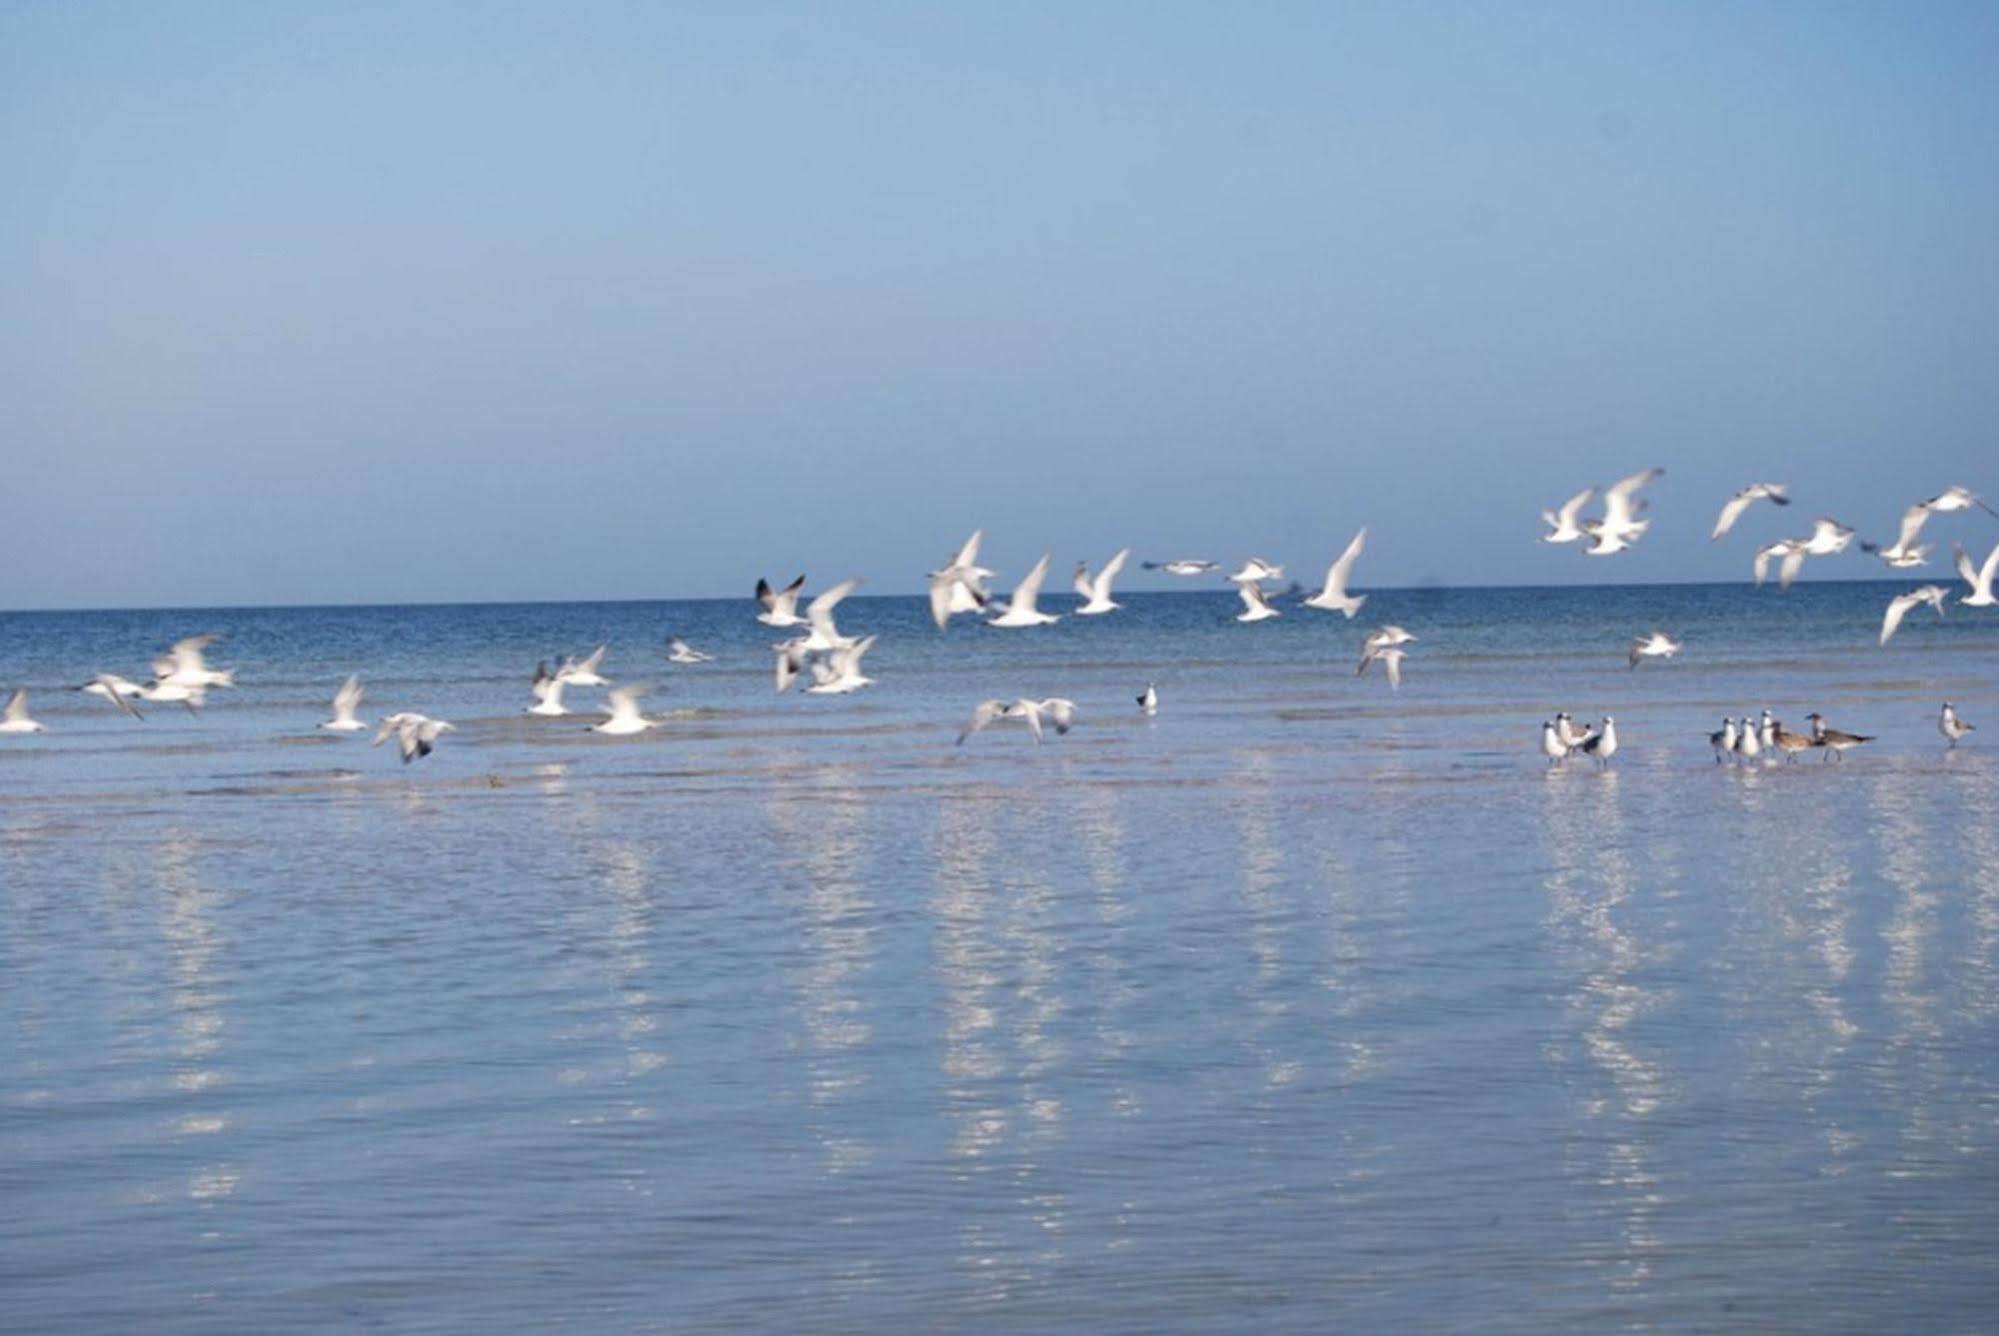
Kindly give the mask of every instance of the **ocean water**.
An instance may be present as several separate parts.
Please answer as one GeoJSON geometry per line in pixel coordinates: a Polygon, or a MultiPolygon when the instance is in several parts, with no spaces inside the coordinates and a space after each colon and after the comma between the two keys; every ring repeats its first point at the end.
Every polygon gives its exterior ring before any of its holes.
{"type": "Polygon", "coordinates": [[[50,733],[0,744],[0,1329],[43,1332],[632,1330],[1723,1329],[1954,1331],[1991,1328],[1999,1275],[1999,615],[1917,610],[1888,649],[1873,643],[1892,584],[1802,584],[1786,595],[1735,587],[1379,591],[1354,623],[1306,610],[1241,627],[1228,594],[1129,594],[1123,612],[1034,630],[931,629],[920,599],[850,599],[841,626],[882,635],[858,696],[776,696],[750,601],[0,615],[0,687],[25,682],[50,733]],[[665,728],[628,740],[522,714],[534,661],[607,642],[606,675],[656,683],[665,728]],[[243,682],[198,717],[156,706],[141,723],[68,690],[98,668],[138,677],[155,649],[202,630],[243,682]],[[1879,740],[1840,763],[1717,767],[1706,733],[1767,705],[1798,728],[1809,709],[1879,740]],[[313,728],[348,671],[364,674],[368,714],[413,707],[459,725],[421,764],[313,728]],[[952,744],[979,699],[1055,693],[1079,701],[1079,727],[1040,746],[1008,727],[952,744]],[[1538,723],[1561,709],[1617,716],[1623,749],[1608,769],[1542,764],[1538,723]],[[1414,630],[1402,691],[1352,672],[1364,628],[1390,620],[1414,630]],[[1628,636],[1657,624],[1686,642],[1679,660],[1626,669],[1628,636]],[[1941,699],[1988,729],[1949,753],[1934,729],[1941,699]],[[719,655],[698,668],[663,662],[669,633],[719,655]],[[1132,697],[1157,680],[1162,712],[1142,719],[1132,697]]]}

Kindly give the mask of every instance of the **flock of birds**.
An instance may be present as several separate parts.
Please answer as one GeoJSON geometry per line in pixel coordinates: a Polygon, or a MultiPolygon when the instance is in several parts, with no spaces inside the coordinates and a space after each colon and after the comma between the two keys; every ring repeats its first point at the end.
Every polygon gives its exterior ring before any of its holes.
{"type": "MultiPolygon", "coordinates": [[[[879,637],[842,634],[835,610],[861,583],[849,578],[816,595],[800,614],[804,575],[780,589],[759,578],[755,593],[760,624],[796,633],[773,645],[775,690],[784,694],[801,680],[810,694],[847,694],[870,686],[862,662],[879,637]]],[[[957,615],[979,615],[988,626],[1011,629],[1045,626],[1061,619],[1038,605],[1052,557],[1045,553],[1003,600],[991,591],[995,572],[979,564],[980,530],[928,576],[928,607],[940,631],[957,615]]],[[[1609,556],[1632,549],[1650,529],[1649,504],[1637,494],[1665,471],[1651,467],[1605,487],[1586,487],[1543,516],[1548,545],[1583,542],[1586,556],[1609,556]],[[1584,517],[1584,508],[1600,497],[1601,514],[1584,517]]],[[[180,640],[154,659],[146,683],[101,671],[78,690],[100,697],[128,715],[143,719],[137,704],[177,703],[195,712],[211,689],[234,687],[235,670],[210,668],[205,651],[220,637],[205,633],[180,640]]],[[[613,684],[600,673],[606,649],[536,665],[528,714],[567,716],[564,694],[569,687],[606,687],[597,733],[630,736],[662,725],[641,711],[650,684],[613,684]]],[[[1276,595],[1266,585],[1284,578],[1284,566],[1253,556],[1228,576],[1244,607],[1234,620],[1250,624],[1283,615],[1274,599],[1295,595],[1300,605],[1353,618],[1368,600],[1348,587],[1368,534],[1363,526],[1330,564],[1321,589],[1306,595],[1296,584],[1276,595]]],[[[1790,733],[1765,709],[1757,723],[1729,718],[1710,738],[1718,761],[1749,762],[1818,748],[1829,759],[1875,739],[1828,728],[1818,713],[1809,714],[1810,734],[1790,733]]],[[[1896,570],[1925,565],[1933,547],[1916,542],[1932,515],[1978,508],[1999,517],[1999,512],[1967,489],[1954,485],[1904,511],[1894,543],[1858,545],[1896,570]]],[[[1855,528],[1821,516],[1805,536],[1776,540],[1755,549],[1751,572],[1760,588],[1775,560],[1780,589],[1788,589],[1808,558],[1838,554],[1854,543],[1855,528]]],[[[958,745],[995,724],[1022,724],[1038,743],[1046,725],[1065,735],[1080,713],[1074,700],[1054,698],[981,701],[957,736],[958,745]]],[[[1595,727],[1581,727],[1565,712],[1542,723],[1541,748],[1551,767],[1580,754],[1606,766],[1619,748],[1614,719],[1606,715],[1595,727]]],[[[429,754],[453,724],[405,709],[387,714],[375,724],[375,746],[395,738],[405,764],[429,754]]],[[[1094,571],[1079,561],[1071,584],[1080,600],[1070,613],[1095,617],[1117,611],[1112,587],[1132,554],[1126,547],[1094,571]]],[[[1386,623],[1365,634],[1356,676],[1378,663],[1392,690],[1400,688],[1405,648],[1419,638],[1401,626],[1386,623]]],[[[1724,538],[1757,501],[1791,505],[1786,485],[1757,481],[1736,492],[1721,508],[1710,541],[1724,538]]],[[[1961,543],[1954,545],[1957,570],[1971,590],[1957,601],[1969,607],[1993,606],[1999,544],[1975,567],[1961,543]]],[[[1891,599],[1884,614],[1878,642],[1885,647],[1912,609],[1926,604],[1942,617],[1950,590],[1928,583],[1891,599]]],[[[360,733],[371,727],[357,713],[364,695],[359,675],[349,675],[333,697],[332,716],[318,727],[337,733],[360,733]]],[[[1682,644],[1656,628],[1631,640],[1628,665],[1677,656],[1682,644]]],[[[0,716],[0,735],[46,731],[29,715],[25,688],[15,690],[0,716]]],[[[1178,577],[1198,577],[1222,570],[1212,559],[1180,558],[1141,566],[1178,577]]],[[[708,663],[715,658],[676,637],[668,643],[667,661],[681,665],[708,663]]],[[[1952,747],[1973,728],[1944,703],[1938,727],[1952,747]]],[[[1147,716],[1159,710],[1157,685],[1149,682],[1136,701],[1147,716]]]]}

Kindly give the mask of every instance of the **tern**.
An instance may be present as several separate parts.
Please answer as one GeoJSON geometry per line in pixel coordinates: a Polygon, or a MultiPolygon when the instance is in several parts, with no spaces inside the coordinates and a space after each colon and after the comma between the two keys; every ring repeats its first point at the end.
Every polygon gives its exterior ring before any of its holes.
{"type": "Polygon", "coordinates": [[[1721,728],[1710,734],[1710,743],[1715,755],[1716,764],[1721,764],[1729,760],[1736,751],[1738,742],[1737,724],[1733,718],[1724,715],[1721,728]]]}
{"type": "Polygon", "coordinates": [[[683,639],[677,637],[669,638],[667,658],[669,662],[680,664],[696,664],[710,662],[715,658],[712,654],[696,650],[683,639]]]}
{"type": "Polygon", "coordinates": [[[1363,549],[1368,530],[1363,526],[1355,535],[1339,557],[1330,565],[1322,589],[1304,600],[1307,606],[1338,612],[1351,619],[1366,601],[1366,595],[1349,595],[1347,587],[1353,565],[1363,549]]]}
{"type": "Polygon", "coordinates": [[[612,735],[626,735],[639,733],[658,726],[658,722],[644,718],[639,709],[639,700],[652,689],[649,684],[629,684],[615,687],[608,692],[603,710],[608,717],[602,722],[591,725],[589,731],[612,735]]]}
{"type": "Polygon", "coordinates": [[[563,685],[585,687],[608,686],[609,682],[598,671],[607,651],[607,646],[600,644],[592,653],[580,660],[566,655],[556,670],[555,676],[563,685]]]}
{"type": "Polygon", "coordinates": [[[1815,520],[1812,533],[1802,541],[1806,555],[1813,556],[1831,555],[1844,551],[1854,538],[1855,530],[1829,517],[1821,517],[1815,520]]]}
{"type": "Polygon", "coordinates": [[[140,696],[144,689],[141,685],[115,674],[98,673],[91,682],[81,686],[77,690],[110,700],[115,704],[122,704],[128,698],[140,696]]]}
{"type": "Polygon", "coordinates": [[[1826,759],[1843,758],[1843,752],[1875,740],[1872,735],[1857,735],[1827,728],[1821,715],[1814,712],[1806,717],[1813,727],[1809,744],[1826,750],[1826,759]]]}
{"type": "Polygon", "coordinates": [[[319,725],[320,729],[339,732],[363,731],[368,726],[356,718],[355,711],[364,694],[358,675],[350,675],[337,690],[332,702],[333,717],[319,725]]]}
{"type": "Polygon", "coordinates": [[[1285,567],[1258,557],[1249,557],[1237,572],[1226,577],[1231,581],[1238,582],[1282,579],[1285,567]]]}
{"type": "Polygon", "coordinates": [[[1954,547],[1956,567],[1962,579],[1971,586],[1972,593],[1960,597],[1959,602],[1967,606],[1991,606],[1999,602],[1994,593],[1995,571],[1999,571],[1999,545],[1995,545],[1981,567],[1974,568],[1962,545],[1957,543],[1954,547]]]}
{"type": "Polygon", "coordinates": [[[1141,568],[1148,570],[1161,570],[1168,574],[1178,576],[1194,576],[1217,570],[1219,565],[1214,561],[1202,559],[1176,559],[1164,562],[1142,561],[1141,568]]]}
{"type": "Polygon", "coordinates": [[[858,690],[872,683],[872,679],[861,674],[860,661],[876,641],[877,636],[870,636],[832,651],[812,664],[814,682],[806,690],[813,694],[843,694],[858,690]]]}
{"type": "Polygon", "coordinates": [[[1092,579],[1085,563],[1078,562],[1073,582],[1074,590],[1086,601],[1075,609],[1076,614],[1086,616],[1106,614],[1122,606],[1110,598],[1112,582],[1123,568],[1130,554],[1130,548],[1119,550],[1092,579]]]}
{"type": "Polygon", "coordinates": [[[1157,714],[1159,697],[1154,683],[1149,682],[1143,692],[1135,698],[1143,713],[1149,716],[1157,714]]]}
{"type": "Polygon", "coordinates": [[[1397,645],[1365,650],[1356,672],[1356,676],[1364,674],[1371,663],[1380,662],[1393,690],[1399,690],[1401,678],[1401,664],[1405,651],[1397,645]]]}
{"type": "Polygon", "coordinates": [[[1750,484],[1739,491],[1724,504],[1711,534],[1711,541],[1718,540],[1728,533],[1747,508],[1757,500],[1766,499],[1779,506],[1788,506],[1790,502],[1786,485],[1764,482],[1750,484]]]}
{"type": "Polygon", "coordinates": [[[1065,698],[1049,698],[1037,701],[1023,698],[1010,703],[995,699],[982,702],[957,737],[957,745],[962,746],[967,738],[996,723],[1009,722],[1024,722],[1038,744],[1043,738],[1042,719],[1045,715],[1058,734],[1067,734],[1078,712],[1075,703],[1065,698]]]}
{"type": "Polygon", "coordinates": [[[1605,714],[1598,728],[1586,735],[1579,745],[1578,750],[1598,760],[1600,766],[1607,767],[1609,760],[1618,750],[1618,741],[1613,717],[1605,714]]]}
{"type": "Polygon", "coordinates": [[[234,670],[215,670],[208,667],[203,652],[207,646],[219,640],[220,635],[208,633],[185,638],[176,642],[164,653],[154,659],[151,665],[156,686],[186,688],[201,691],[209,687],[234,687],[234,670]]]}
{"type": "Polygon", "coordinates": [[[1550,532],[1542,536],[1540,541],[1553,544],[1567,543],[1579,540],[1585,536],[1578,522],[1580,511],[1596,494],[1597,488],[1590,486],[1577,493],[1555,510],[1543,510],[1542,517],[1549,527],[1550,532]]]}
{"type": "Polygon", "coordinates": [[[990,598],[985,582],[992,577],[993,572],[977,564],[983,530],[974,532],[954,556],[941,569],[929,573],[929,597],[932,617],[941,631],[952,615],[983,610],[990,598]]]}
{"type": "Polygon", "coordinates": [[[1892,568],[1908,568],[1925,564],[1930,547],[1916,545],[1915,540],[1932,512],[1931,505],[1920,502],[1907,509],[1902,517],[1896,542],[1888,547],[1862,540],[1860,546],[1863,551],[1879,557],[1892,568]]]}
{"type": "Polygon", "coordinates": [[[1058,615],[1043,613],[1037,610],[1036,603],[1048,570],[1050,559],[1049,554],[1045,554],[1019,583],[1006,606],[996,617],[989,619],[987,625],[1012,628],[1052,624],[1060,619],[1058,615]]]}
{"type": "Polygon", "coordinates": [[[1753,562],[1753,570],[1756,587],[1761,587],[1767,579],[1768,563],[1774,558],[1781,559],[1779,574],[1780,590],[1787,590],[1801,568],[1807,555],[1802,540],[1783,539],[1757,549],[1753,562]]]}
{"type": "Polygon", "coordinates": [[[1634,671],[1642,659],[1658,657],[1671,658],[1679,652],[1683,646],[1655,628],[1647,636],[1633,637],[1628,654],[1630,668],[1634,671]]]}
{"type": "Polygon", "coordinates": [[[1245,607],[1234,619],[1240,622],[1255,622],[1280,616],[1281,612],[1270,604],[1261,586],[1255,580],[1236,580],[1238,594],[1245,607]]]}
{"type": "Polygon", "coordinates": [[[807,611],[809,630],[804,648],[809,651],[828,651],[844,648],[854,643],[853,638],[841,635],[834,621],[834,609],[862,583],[857,577],[843,581],[821,593],[810,602],[807,611]]]}
{"type": "Polygon", "coordinates": [[[536,702],[525,711],[531,714],[548,717],[566,716],[569,712],[562,703],[562,696],[567,680],[559,673],[550,673],[545,660],[538,663],[535,675],[531,682],[531,690],[536,702]]]}
{"type": "Polygon", "coordinates": [[[442,733],[455,730],[452,724],[413,712],[397,712],[384,717],[372,745],[379,746],[392,735],[397,738],[402,759],[405,765],[430,754],[442,733]]]}
{"type": "Polygon", "coordinates": [[[1908,612],[1918,605],[1926,603],[1932,606],[1940,618],[1944,615],[1944,604],[1949,593],[1942,585],[1928,584],[1895,597],[1887,605],[1879,635],[1879,645],[1885,646],[1895,634],[1908,612]]]}
{"type": "Polygon", "coordinates": [[[1627,477],[1603,490],[1604,513],[1600,520],[1582,522],[1582,531],[1594,540],[1594,545],[1584,550],[1587,555],[1610,555],[1632,546],[1649,527],[1650,521],[1637,518],[1646,505],[1634,498],[1637,490],[1663,474],[1663,468],[1650,468],[1627,477]]]}
{"type": "Polygon", "coordinates": [[[1943,492],[1923,503],[1930,510],[1941,513],[1965,509],[1975,505],[1993,515],[1999,516],[1999,512],[1976,495],[1960,485],[1952,485],[1943,492]]]}
{"type": "Polygon", "coordinates": [[[25,688],[17,688],[0,714],[0,734],[26,734],[46,731],[45,726],[29,717],[27,706],[27,692],[25,688]]]}
{"type": "Polygon", "coordinates": [[[772,646],[775,656],[775,690],[780,694],[789,690],[796,677],[806,666],[808,658],[805,648],[805,639],[801,637],[772,646]]]}
{"type": "Polygon", "coordinates": [[[1963,721],[1959,718],[1950,702],[1943,702],[1938,722],[1939,731],[1947,740],[1950,748],[1955,748],[1959,740],[1967,734],[1975,730],[1975,726],[1963,721]]]}
{"type": "Polygon", "coordinates": [[[768,626],[783,628],[803,624],[796,612],[796,605],[806,577],[802,574],[781,590],[774,590],[767,580],[760,578],[754,594],[761,609],[756,620],[768,626]]]}

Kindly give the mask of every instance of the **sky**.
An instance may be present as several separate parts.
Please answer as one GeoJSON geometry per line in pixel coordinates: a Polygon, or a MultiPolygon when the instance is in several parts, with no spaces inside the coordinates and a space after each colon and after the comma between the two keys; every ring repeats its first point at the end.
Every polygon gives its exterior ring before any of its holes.
{"type": "MultiPolygon", "coordinates": [[[[1050,551],[1058,573],[1131,544],[1140,558],[1272,556],[1309,583],[1363,522],[1371,533],[1356,586],[1745,579],[1752,547],[1829,513],[1887,539],[1901,508],[1956,481],[1999,496],[1999,8],[1988,4],[865,3],[817,4],[96,4],[0,4],[0,608],[738,596],[760,576],[866,577],[869,593],[908,592],[976,526],[1004,582],[1050,551]],[[1602,561],[1536,542],[1539,512],[1578,489],[1654,464],[1653,529],[1635,551],[1602,561]],[[1755,508],[1728,541],[1705,539],[1722,500],[1752,480],[1789,482],[1798,505],[1755,508]]],[[[1933,536],[1989,545],[1999,524],[1976,513],[1939,517],[1933,536]]],[[[1856,556],[1814,565],[1810,575],[1887,575],[1856,556]]]]}

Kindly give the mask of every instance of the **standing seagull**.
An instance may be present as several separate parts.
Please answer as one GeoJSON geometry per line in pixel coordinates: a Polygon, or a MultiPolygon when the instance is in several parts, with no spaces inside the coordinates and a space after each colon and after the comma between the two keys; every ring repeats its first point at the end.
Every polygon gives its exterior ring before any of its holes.
{"type": "Polygon", "coordinates": [[[1157,714],[1159,699],[1155,684],[1148,682],[1146,688],[1136,699],[1143,713],[1149,717],[1157,714]]]}
{"type": "Polygon", "coordinates": [[[680,664],[695,664],[711,662],[715,656],[695,649],[684,640],[677,636],[669,639],[667,657],[669,662],[680,664]]]}
{"type": "Polygon", "coordinates": [[[1075,609],[1076,614],[1086,616],[1106,614],[1122,606],[1110,598],[1112,582],[1124,566],[1131,550],[1127,547],[1115,554],[1092,579],[1086,564],[1079,561],[1072,586],[1085,601],[1075,609]]]}
{"type": "Polygon", "coordinates": [[[455,730],[452,724],[413,712],[398,712],[385,716],[371,745],[379,746],[392,735],[397,736],[401,757],[405,765],[432,753],[436,742],[443,732],[455,730]]]}
{"type": "Polygon", "coordinates": [[[1944,614],[1944,606],[1948,591],[1943,586],[1929,584],[1900,595],[1891,600],[1886,609],[1879,636],[1878,644],[1884,647],[1894,635],[1905,617],[1914,607],[1924,603],[1931,605],[1941,619],[1944,614]]]}
{"type": "Polygon", "coordinates": [[[364,730],[367,726],[356,718],[355,711],[363,696],[359,675],[350,675],[337,690],[332,702],[333,718],[318,725],[321,729],[339,732],[354,732],[364,730]]]}
{"type": "Polygon", "coordinates": [[[1541,726],[1540,749],[1551,767],[1565,760],[1569,753],[1569,748],[1559,735],[1555,725],[1552,721],[1544,721],[1541,726]]]}
{"type": "Polygon", "coordinates": [[[1646,636],[1633,637],[1628,655],[1630,668],[1634,670],[1642,659],[1657,657],[1672,658],[1683,646],[1655,628],[1646,636]]]}
{"type": "Polygon", "coordinates": [[[652,689],[643,683],[614,687],[608,692],[604,711],[608,716],[603,722],[589,726],[591,731],[611,735],[626,735],[639,733],[658,726],[658,722],[646,719],[639,710],[639,700],[652,689]]]}
{"type": "Polygon", "coordinates": [[[1733,718],[1725,716],[1720,729],[1710,734],[1710,743],[1715,755],[1716,764],[1721,764],[1730,759],[1736,750],[1738,739],[1737,727],[1733,718]]]}
{"type": "Polygon", "coordinates": [[[1556,510],[1543,510],[1542,517],[1551,530],[1539,540],[1545,543],[1559,544],[1577,541],[1585,536],[1578,522],[1580,511],[1596,494],[1597,489],[1593,485],[1577,493],[1556,510]]]}
{"type": "Polygon", "coordinates": [[[1747,485],[1727,501],[1721,510],[1711,535],[1712,542],[1727,534],[1747,508],[1757,500],[1767,499],[1779,506],[1790,505],[1786,485],[1763,482],[1747,485]]]}
{"type": "Polygon", "coordinates": [[[801,625],[803,620],[797,615],[796,606],[806,577],[802,574],[781,590],[774,589],[767,580],[760,578],[754,593],[761,609],[756,618],[762,624],[781,628],[801,625]]]}
{"type": "Polygon", "coordinates": [[[1269,603],[1261,585],[1254,580],[1236,580],[1238,592],[1245,609],[1234,618],[1240,622],[1254,622],[1281,616],[1280,612],[1269,603]]]}
{"type": "Polygon", "coordinates": [[[1059,620],[1058,616],[1037,611],[1036,603],[1050,563],[1050,556],[1046,553],[1018,584],[1005,608],[986,624],[993,626],[1013,628],[1051,624],[1059,620]]]}
{"type": "Polygon", "coordinates": [[[1349,594],[1347,588],[1353,565],[1363,549],[1368,529],[1364,525],[1356,534],[1342,553],[1329,567],[1323,588],[1303,601],[1308,606],[1342,613],[1350,620],[1366,601],[1366,595],[1354,596],[1349,594]]]}
{"type": "Polygon", "coordinates": [[[1161,570],[1168,574],[1178,576],[1194,576],[1217,570],[1219,565],[1212,560],[1200,559],[1175,559],[1164,562],[1145,561],[1141,563],[1142,569],[1151,570],[1161,570]]]}
{"type": "Polygon", "coordinates": [[[1582,741],[1579,748],[1584,754],[1592,756],[1599,761],[1600,766],[1607,767],[1609,761],[1619,748],[1613,716],[1605,715],[1602,720],[1599,728],[1590,732],[1582,741]]]}
{"type": "Polygon", "coordinates": [[[1812,726],[1811,745],[1825,749],[1827,753],[1825,760],[1843,759],[1843,752],[1874,740],[1873,735],[1855,735],[1826,727],[1822,716],[1814,712],[1806,716],[1812,726]]]}
{"type": "Polygon", "coordinates": [[[1960,575],[1971,587],[1973,593],[1960,597],[1959,602],[1967,606],[1991,606],[1999,602],[1994,593],[1995,571],[1999,571],[1999,544],[1995,545],[1980,568],[1975,569],[1961,544],[1954,546],[1956,566],[1960,575]]]}
{"type": "Polygon", "coordinates": [[[1939,731],[1947,740],[1950,748],[1954,749],[1962,737],[1975,730],[1975,726],[1963,721],[1957,716],[1951,703],[1947,701],[1943,703],[1938,722],[1939,731]]]}
{"type": "Polygon", "coordinates": [[[953,557],[940,569],[929,573],[929,597],[932,617],[941,631],[954,614],[982,611],[990,597],[985,583],[994,573],[977,564],[983,530],[974,532],[953,557]]]}
{"type": "Polygon", "coordinates": [[[1740,721],[1739,729],[1736,740],[1735,749],[1745,762],[1756,761],[1761,754],[1762,746],[1758,730],[1746,715],[1740,721]]]}
{"type": "Polygon", "coordinates": [[[17,688],[0,714],[0,734],[26,734],[46,731],[45,726],[29,717],[27,707],[27,693],[25,688],[17,688]]]}

